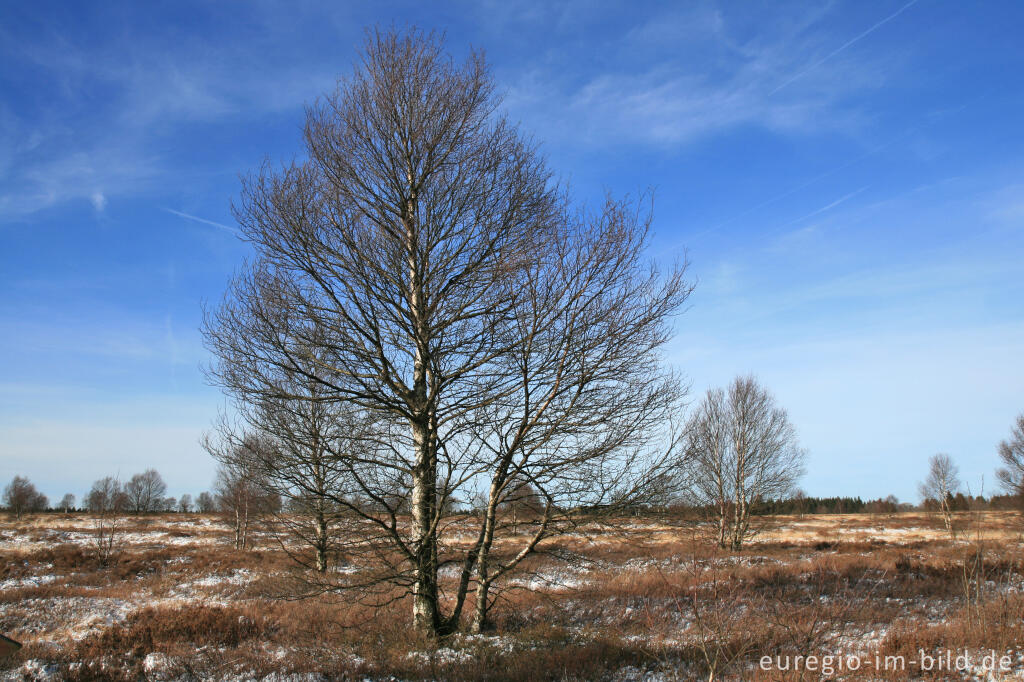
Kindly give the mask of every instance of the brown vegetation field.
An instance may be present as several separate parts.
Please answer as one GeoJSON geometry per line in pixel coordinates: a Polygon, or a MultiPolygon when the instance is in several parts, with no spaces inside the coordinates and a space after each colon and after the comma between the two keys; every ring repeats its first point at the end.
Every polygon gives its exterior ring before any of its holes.
{"type": "MultiPolygon", "coordinates": [[[[410,628],[408,600],[400,599],[374,612],[358,605],[345,593],[295,600],[280,599],[293,575],[291,561],[269,536],[258,536],[254,550],[234,550],[231,529],[214,517],[186,514],[128,518],[118,539],[120,549],[102,566],[94,542],[96,520],[86,514],[48,514],[0,521],[0,630],[25,646],[0,664],[0,679],[223,680],[573,680],[1024,679],[1024,552],[1021,517],[1011,511],[962,514],[955,539],[927,513],[898,514],[777,517],[742,552],[728,553],[708,544],[702,524],[669,518],[628,518],[613,526],[587,526],[552,543],[506,584],[493,632],[425,641],[410,628]]],[[[335,571],[359,572],[340,559],[335,571]]]]}

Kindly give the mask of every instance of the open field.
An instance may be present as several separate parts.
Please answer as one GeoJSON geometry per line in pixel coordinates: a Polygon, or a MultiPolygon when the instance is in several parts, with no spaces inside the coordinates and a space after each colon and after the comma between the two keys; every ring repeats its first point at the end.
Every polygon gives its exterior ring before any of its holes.
{"type": "Polygon", "coordinates": [[[105,568],[94,558],[94,519],[86,515],[41,515],[0,522],[0,630],[26,645],[3,665],[2,679],[311,679],[569,679],[664,680],[718,677],[763,680],[820,679],[825,663],[774,657],[834,656],[832,678],[843,679],[1024,679],[1024,525],[1014,512],[962,515],[957,539],[949,539],[938,520],[922,513],[779,517],[741,553],[725,553],[705,543],[699,526],[665,519],[628,519],[612,528],[593,526],[554,542],[511,581],[497,612],[497,631],[483,635],[457,635],[437,643],[422,641],[408,626],[408,602],[398,601],[372,616],[342,595],[297,601],[275,600],[292,567],[286,555],[269,537],[257,535],[256,550],[235,551],[230,529],[213,517],[174,514],[129,519],[122,533],[122,552],[105,568]],[[961,671],[921,671],[920,651],[945,662],[945,651],[971,657],[961,671]],[[981,657],[993,649],[1005,668],[990,677],[981,657]],[[762,670],[762,656],[773,656],[769,670],[762,670]]]}

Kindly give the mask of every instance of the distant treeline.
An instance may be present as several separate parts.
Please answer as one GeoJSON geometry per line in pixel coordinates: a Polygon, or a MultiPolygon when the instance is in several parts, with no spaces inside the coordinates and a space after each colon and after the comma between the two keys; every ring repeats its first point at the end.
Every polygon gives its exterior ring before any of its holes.
{"type": "MultiPolygon", "coordinates": [[[[886,514],[910,511],[940,511],[938,500],[927,500],[917,505],[901,502],[894,496],[865,500],[860,497],[835,496],[829,497],[798,496],[777,500],[757,501],[752,505],[751,514],[757,516],[814,514],[850,514],[863,513],[886,514]]],[[[991,511],[1024,509],[1024,501],[1020,496],[1000,495],[987,498],[983,496],[971,496],[958,493],[950,497],[950,508],[954,511],[991,511]]],[[[677,514],[714,515],[717,510],[676,503],[664,511],[677,514]]],[[[644,512],[637,510],[638,516],[644,512]]]]}
{"type": "MultiPolygon", "coordinates": [[[[813,514],[889,513],[913,510],[913,505],[901,503],[893,496],[865,501],[860,497],[815,497],[802,496],[773,500],[758,500],[751,505],[751,514],[757,516],[813,514]]],[[[712,513],[714,510],[691,507],[687,508],[683,505],[672,505],[676,511],[705,512],[712,513]]]]}
{"type": "MultiPolygon", "coordinates": [[[[939,511],[938,500],[927,500],[920,505],[899,502],[894,496],[864,501],[861,497],[811,497],[807,496],[759,502],[752,512],[759,515],[830,514],[873,513],[893,513],[918,509],[926,511],[939,511]]],[[[953,511],[1011,510],[1020,508],[1020,498],[1016,496],[1000,495],[987,498],[983,496],[971,496],[958,493],[950,498],[950,506],[953,511]]]]}
{"type": "MultiPolygon", "coordinates": [[[[929,499],[917,505],[901,502],[894,496],[864,501],[861,497],[832,496],[828,497],[801,496],[775,500],[753,502],[750,514],[757,516],[814,514],[847,514],[866,513],[887,514],[910,511],[938,512],[941,508],[937,500],[929,499]]],[[[949,497],[951,510],[955,512],[970,511],[997,511],[1024,510],[1024,499],[1015,495],[973,496],[958,493],[949,497]]],[[[222,508],[210,493],[203,493],[198,496],[197,503],[193,503],[190,495],[184,495],[180,501],[168,498],[150,510],[156,512],[212,512],[222,508]]],[[[636,507],[631,512],[638,516],[651,513],[713,514],[716,510],[676,503],[663,507],[636,507]]],[[[68,513],[89,511],[92,507],[88,504],[77,508],[69,501],[63,506],[53,506],[43,497],[39,504],[30,510],[39,513],[68,513]]],[[[524,520],[536,514],[536,510],[528,504],[520,504],[524,520]]],[[[472,508],[451,510],[456,513],[473,514],[472,508]]],[[[3,505],[0,510],[15,511],[7,505],[3,505]]],[[[129,512],[127,505],[122,505],[120,511],[129,512]]]]}
{"type": "Polygon", "coordinates": [[[912,506],[898,502],[895,498],[889,498],[865,501],[860,497],[837,497],[803,497],[764,501],[755,506],[754,513],[760,515],[822,514],[842,514],[876,512],[881,513],[891,513],[912,508],[912,506]]]}

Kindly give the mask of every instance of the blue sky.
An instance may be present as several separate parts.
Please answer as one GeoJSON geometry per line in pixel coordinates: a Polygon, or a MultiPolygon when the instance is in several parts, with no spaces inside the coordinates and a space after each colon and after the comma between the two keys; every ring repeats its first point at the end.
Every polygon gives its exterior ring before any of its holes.
{"type": "Polygon", "coordinates": [[[52,497],[83,493],[97,477],[157,467],[175,495],[207,489],[214,467],[197,443],[222,401],[199,371],[206,358],[198,331],[202,302],[215,302],[249,250],[235,237],[230,208],[242,173],[298,153],[304,107],[351,69],[366,26],[411,24],[445,31],[451,52],[462,56],[470,45],[485,48],[510,116],[542,143],[551,165],[583,199],[655,189],[655,258],[670,260],[688,254],[698,284],[667,357],[692,379],[694,396],[741,373],[755,372],[789,411],[810,457],[803,487],[809,494],[895,495],[912,501],[931,453],[950,452],[973,490],[991,492],[996,446],[1024,405],[1024,137],[1021,130],[1024,4],[917,2],[747,3],[456,2],[432,3],[5,3],[0,10],[0,481],[26,474],[52,497]]]}

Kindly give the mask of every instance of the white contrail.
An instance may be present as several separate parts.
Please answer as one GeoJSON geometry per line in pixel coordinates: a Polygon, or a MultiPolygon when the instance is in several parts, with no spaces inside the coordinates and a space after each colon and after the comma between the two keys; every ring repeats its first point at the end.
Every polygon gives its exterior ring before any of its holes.
{"type": "Polygon", "coordinates": [[[163,210],[169,213],[197,222],[216,227],[230,232],[236,236],[240,237],[244,236],[237,229],[228,225],[189,214],[169,208],[163,207],[163,210]]]}
{"type": "Polygon", "coordinates": [[[887,17],[878,22],[863,32],[845,43],[821,59],[805,69],[801,71],[772,90],[767,94],[770,96],[781,90],[841,52],[859,41],[898,16],[906,10],[918,2],[918,0],[912,0],[887,17]]]}
{"type": "Polygon", "coordinates": [[[696,239],[718,230],[753,212],[777,202],[819,182],[824,179],[838,172],[856,164],[876,153],[887,148],[907,136],[917,128],[916,126],[882,144],[876,146],[856,157],[794,186],[788,190],[762,201],[730,218],[695,233],[688,235],[686,239],[696,239]]]}
{"type": "Polygon", "coordinates": [[[856,190],[851,192],[820,208],[799,218],[786,223],[783,227],[787,227],[830,210],[836,207],[861,193],[870,187],[870,185],[866,185],[856,190]]]}

